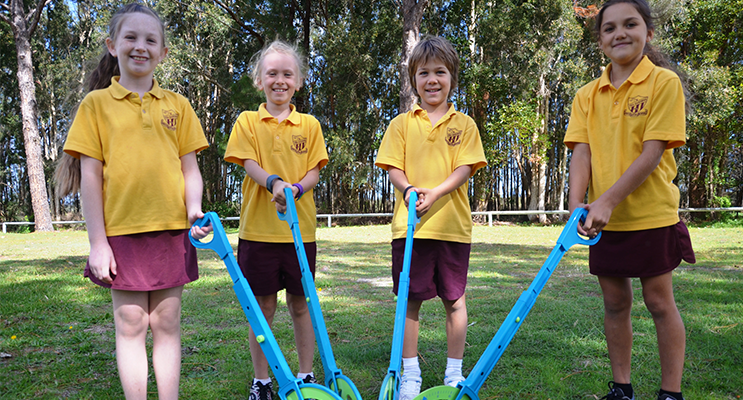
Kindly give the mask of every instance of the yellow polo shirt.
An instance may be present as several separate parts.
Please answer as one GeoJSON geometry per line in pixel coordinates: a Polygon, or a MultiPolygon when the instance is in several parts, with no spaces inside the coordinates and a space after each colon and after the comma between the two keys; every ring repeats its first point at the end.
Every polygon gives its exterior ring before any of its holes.
{"type": "Polygon", "coordinates": [[[173,92],[161,89],[156,81],[143,98],[119,85],[118,76],[113,78],[110,87],[88,93],[80,105],[68,135],[64,148],[65,152],[77,158],[82,154],[103,161],[103,209],[107,236],[116,236],[146,232],[189,228],[185,202],[185,185],[179,158],[191,152],[204,150],[208,145],[199,121],[190,104],[186,98],[173,92]]]}
{"type": "MultiPolygon", "coordinates": [[[[479,132],[475,123],[469,116],[457,111],[451,104],[446,114],[433,127],[426,111],[416,104],[412,110],[393,119],[383,138],[376,158],[375,165],[385,170],[394,167],[404,171],[410,184],[422,188],[434,188],[448,178],[457,167],[468,165],[472,166],[471,177],[479,169],[487,165],[479,132]]],[[[454,191],[438,200],[422,219],[415,231],[415,238],[432,239],[464,243],[471,243],[472,219],[467,193],[468,189],[468,181],[454,191]]],[[[408,212],[404,204],[403,193],[395,189],[396,200],[392,225],[393,239],[406,237],[408,212]]]]}
{"type": "MultiPolygon", "coordinates": [[[[329,161],[320,124],[313,116],[296,112],[295,108],[291,104],[291,115],[280,123],[268,112],[265,103],[260,106],[258,111],[247,111],[240,114],[232,130],[226,149],[225,160],[242,166],[245,160],[255,160],[267,173],[279,175],[285,182],[296,183],[315,167],[323,168],[329,161]]],[[[288,223],[278,219],[275,204],[271,201],[272,195],[265,188],[246,175],[242,185],[243,197],[240,220],[240,238],[245,240],[276,243],[294,242],[288,223]]],[[[301,235],[304,242],[315,242],[316,212],[313,190],[305,188],[306,192],[296,203],[301,235]]]]}
{"type": "Polygon", "coordinates": [[[589,184],[589,202],[595,201],[618,180],[641,153],[644,141],[654,140],[668,141],[667,148],[658,167],[651,173],[647,180],[615,208],[605,230],[614,231],[630,231],[651,229],[673,225],[678,222],[679,190],[673,182],[677,171],[672,149],[683,145],[686,139],[685,126],[685,103],[683,89],[678,76],[671,71],[655,65],[645,56],[629,78],[618,88],[614,88],[610,81],[611,63],[605,70],[601,77],[581,88],[574,99],[569,125],[564,140],[565,144],[572,149],[576,143],[588,143],[591,150],[591,178],[589,184]]]}

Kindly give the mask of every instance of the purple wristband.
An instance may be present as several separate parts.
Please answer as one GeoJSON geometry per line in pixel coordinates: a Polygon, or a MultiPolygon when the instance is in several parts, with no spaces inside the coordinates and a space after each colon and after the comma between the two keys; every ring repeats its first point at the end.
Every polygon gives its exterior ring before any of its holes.
{"type": "Polygon", "coordinates": [[[303,186],[299,183],[295,183],[291,186],[293,186],[297,187],[299,191],[297,196],[294,197],[298,200],[302,197],[303,193],[304,195],[304,190],[303,186]]]}

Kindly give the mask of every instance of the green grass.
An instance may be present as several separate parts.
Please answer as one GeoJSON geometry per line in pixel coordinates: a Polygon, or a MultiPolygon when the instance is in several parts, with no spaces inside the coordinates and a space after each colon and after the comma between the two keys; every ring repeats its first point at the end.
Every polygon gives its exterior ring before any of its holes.
{"type": "MultiPolygon", "coordinates": [[[[109,291],[96,286],[81,277],[89,246],[84,231],[0,235],[0,399],[54,398],[97,399],[122,397],[114,355],[114,334],[109,291]]],[[[587,273],[587,248],[576,245],[565,255],[530,314],[479,393],[482,399],[597,399],[606,393],[606,382],[611,378],[603,332],[602,303],[598,281],[587,273]]],[[[395,302],[391,293],[389,225],[381,226],[318,228],[318,262],[317,285],[337,364],[356,383],[364,399],[376,399],[388,365],[395,302]]],[[[743,377],[743,227],[690,228],[698,262],[694,265],[684,264],[675,272],[676,298],[687,328],[687,353],[683,389],[687,399],[738,399],[743,377]]],[[[248,325],[223,264],[212,251],[199,251],[201,279],[186,286],[183,298],[182,337],[183,357],[181,397],[191,399],[223,399],[246,398],[252,373],[247,343],[248,325]]],[[[478,226],[474,231],[468,289],[469,326],[465,359],[465,372],[472,368],[520,294],[529,284],[551,251],[562,227],[478,226]]],[[[653,399],[660,382],[655,329],[635,282],[633,380],[638,400],[653,399]]],[[[420,356],[425,388],[441,384],[446,358],[443,306],[435,299],[424,303],[421,312],[420,356]]],[[[290,320],[282,303],[273,330],[293,370],[297,365],[290,320]]],[[[154,379],[150,368],[150,398],[156,398],[154,379]]],[[[316,371],[322,376],[320,359],[316,355],[316,371]]],[[[236,244],[236,234],[230,233],[230,240],[236,244]]]]}

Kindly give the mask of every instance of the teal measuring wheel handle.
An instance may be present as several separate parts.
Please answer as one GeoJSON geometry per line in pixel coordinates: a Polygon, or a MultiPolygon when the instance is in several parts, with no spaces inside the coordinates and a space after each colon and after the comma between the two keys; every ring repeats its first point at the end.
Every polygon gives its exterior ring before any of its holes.
{"type": "Polygon", "coordinates": [[[213,229],[213,237],[211,241],[205,243],[198,240],[189,235],[190,241],[196,248],[205,249],[210,249],[216,252],[225,264],[233,282],[233,288],[261,348],[278,383],[278,394],[282,400],[302,400],[306,399],[329,400],[341,400],[337,394],[320,385],[305,383],[293,375],[287,363],[252,291],[241,271],[234,256],[232,248],[217,214],[213,212],[207,212],[204,217],[196,221],[193,225],[201,227],[211,225],[213,229]]]}
{"type": "Polygon", "coordinates": [[[582,208],[577,208],[573,213],[558,239],[556,244],[548,258],[527,290],[523,292],[510,312],[499,328],[494,337],[466,379],[455,387],[439,386],[428,389],[417,396],[414,400],[479,400],[478,392],[535,303],[538,296],[564,254],[575,244],[581,244],[590,246],[598,242],[600,234],[592,239],[585,239],[578,234],[577,228],[580,221],[584,221],[588,211],[582,208]]]}
{"type": "Polygon", "coordinates": [[[402,270],[399,277],[396,311],[395,315],[389,368],[383,381],[379,396],[379,400],[397,400],[399,397],[399,393],[401,382],[401,374],[402,352],[405,326],[405,322],[408,300],[410,277],[410,267],[412,255],[412,250],[415,227],[420,220],[417,214],[415,206],[418,198],[418,193],[411,190],[409,198],[407,230],[402,270]]]}
{"type": "Polygon", "coordinates": [[[322,313],[316,288],[308,262],[299,226],[299,220],[291,188],[285,188],[284,192],[286,200],[286,213],[277,212],[279,219],[288,223],[292,233],[295,248],[299,261],[302,274],[301,282],[304,290],[321,360],[323,365],[326,387],[333,391],[343,400],[361,400],[361,396],[356,386],[337,366],[330,342],[329,336],[322,313]]]}

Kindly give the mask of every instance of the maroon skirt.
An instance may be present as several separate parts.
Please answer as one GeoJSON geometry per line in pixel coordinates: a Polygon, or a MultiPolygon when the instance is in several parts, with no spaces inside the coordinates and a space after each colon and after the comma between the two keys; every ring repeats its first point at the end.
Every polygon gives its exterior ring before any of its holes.
{"type": "Polygon", "coordinates": [[[166,289],[180,286],[198,279],[198,268],[196,251],[189,239],[189,230],[170,230],[119,236],[108,237],[108,242],[112,249],[117,266],[117,275],[113,276],[113,284],[107,284],[96,278],[87,263],[85,269],[84,276],[100,286],[119,290],[136,291],[150,291],[166,289]]]}
{"type": "Polygon", "coordinates": [[[689,263],[695,263],[695,256],[687,226],[680,220],[677,224],[661,228],[638,231],[603,231],[602,236],[598,243],[590,247],[589,254],[590,273],[599,276],[624,277],[649,277],[661,275],[671,271],[677,267],[683,260],[689,263]]]}

